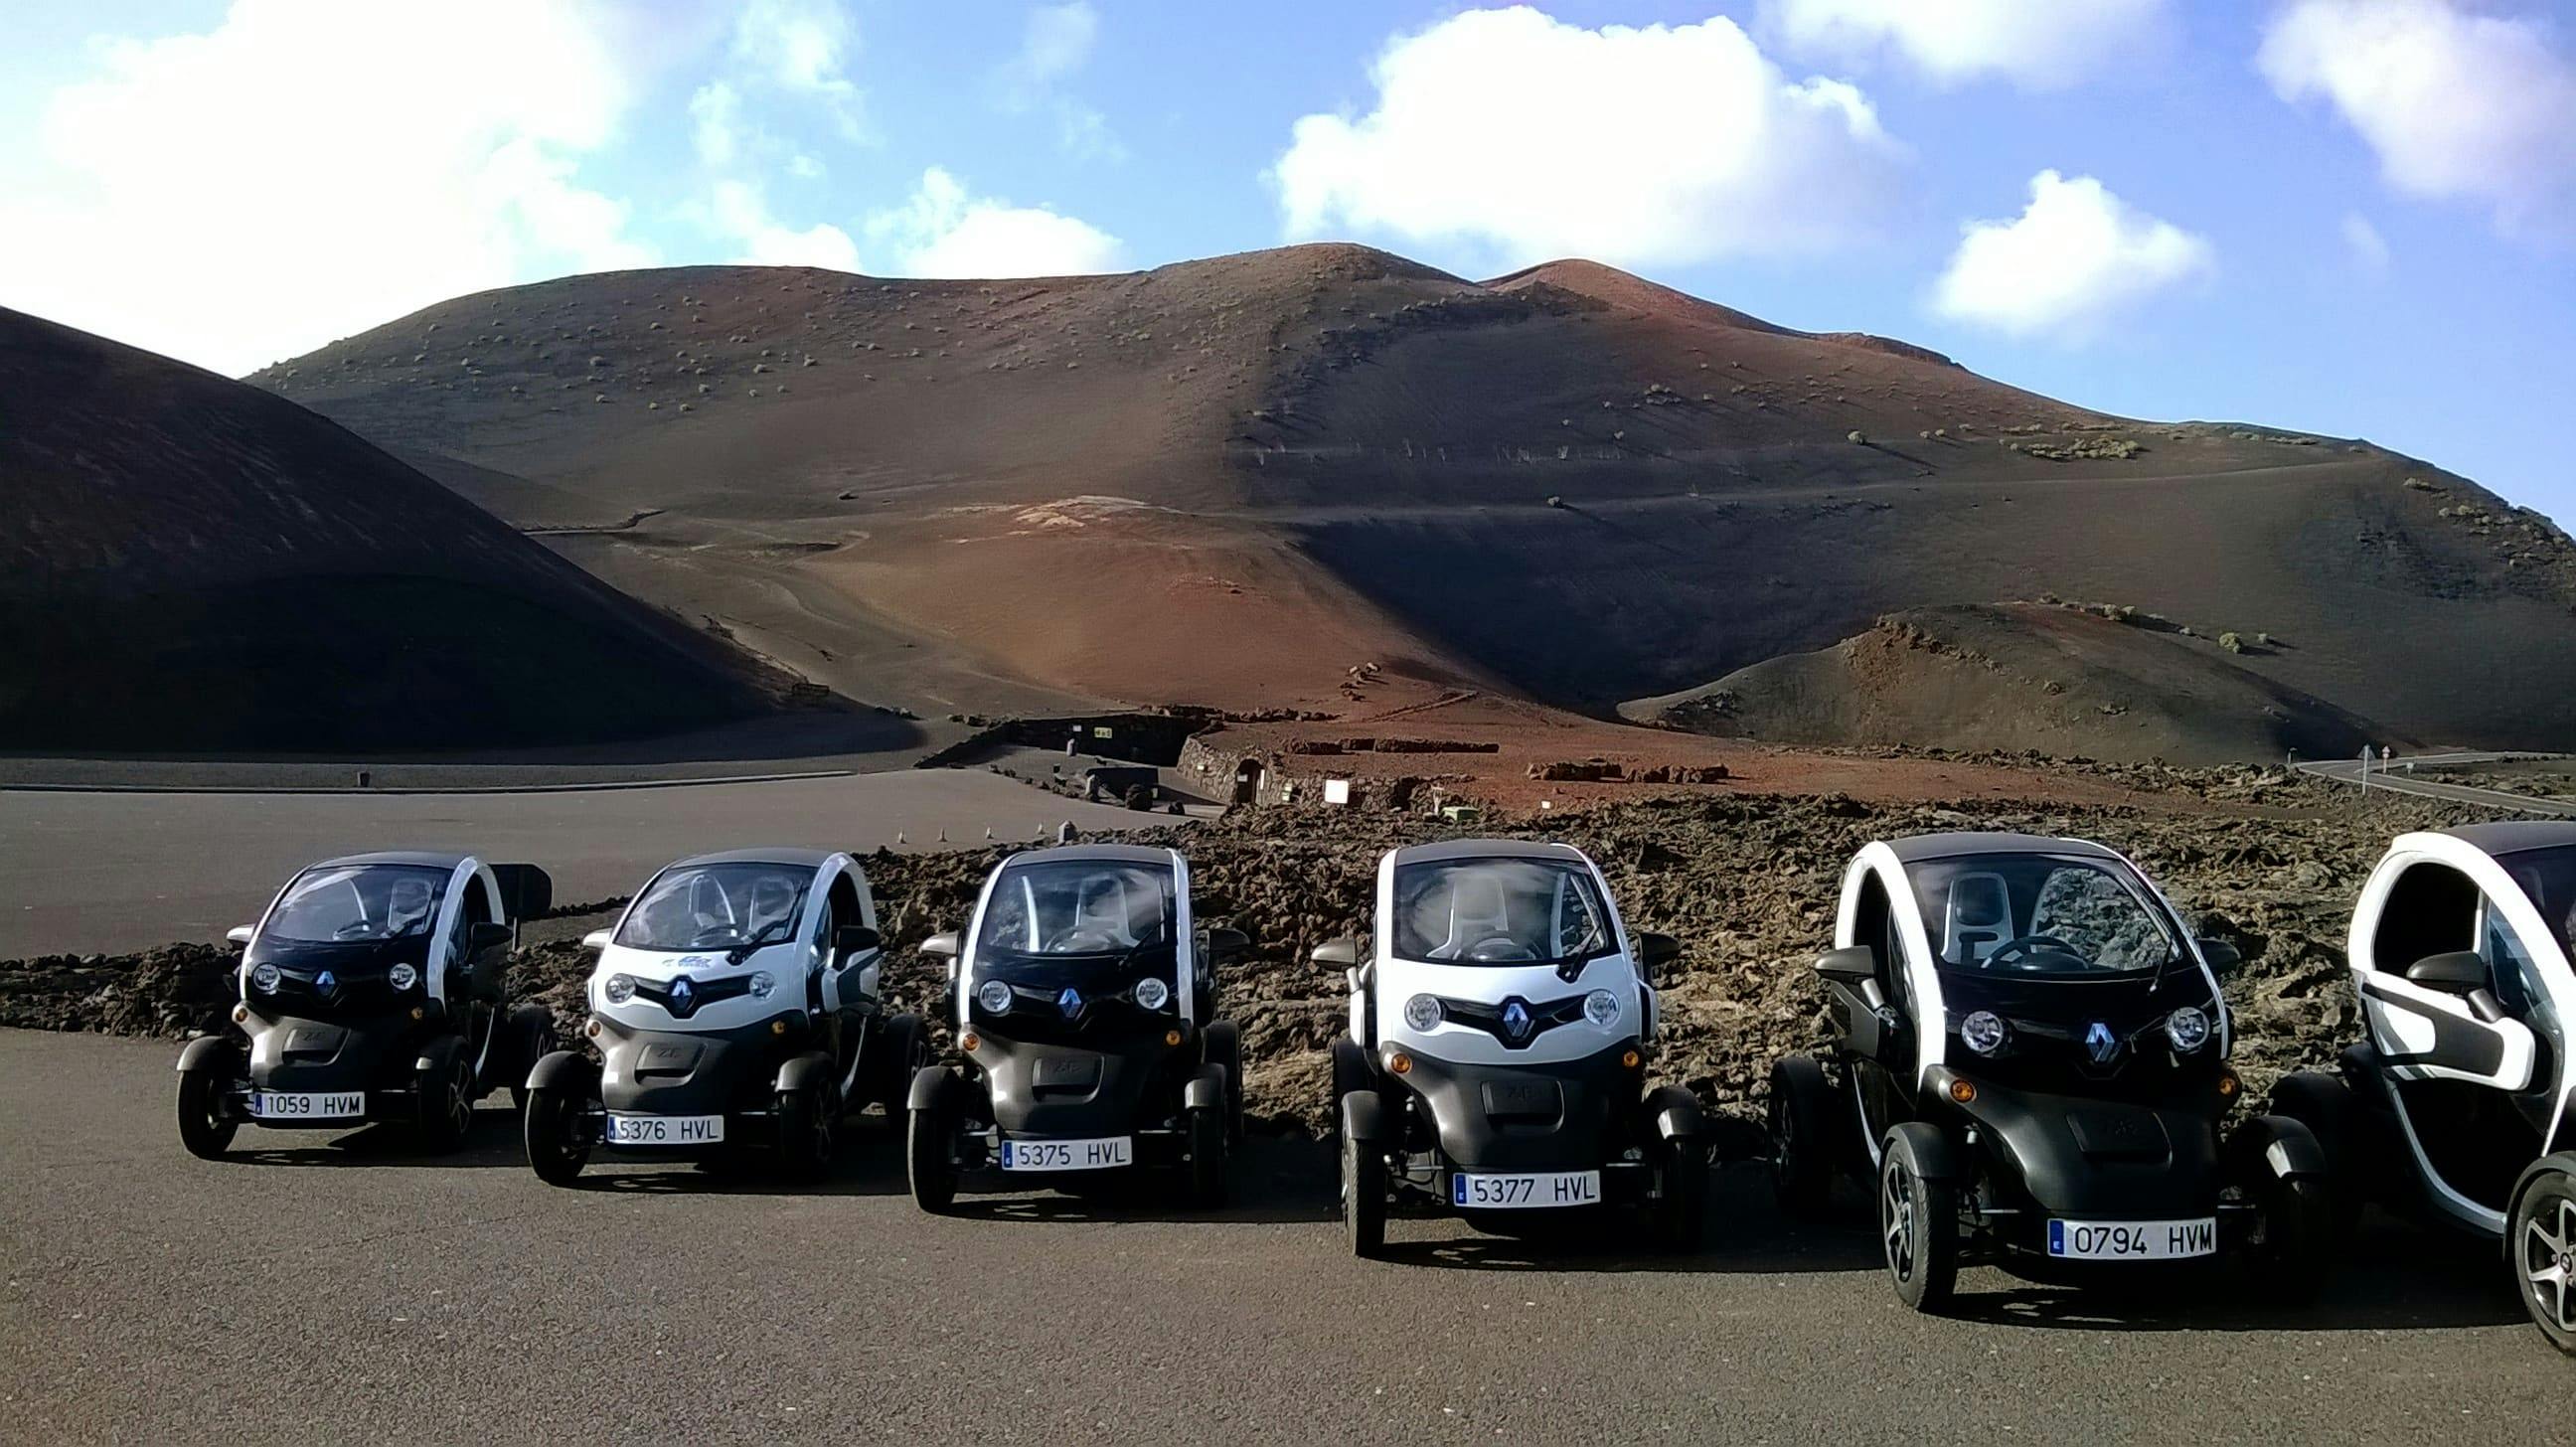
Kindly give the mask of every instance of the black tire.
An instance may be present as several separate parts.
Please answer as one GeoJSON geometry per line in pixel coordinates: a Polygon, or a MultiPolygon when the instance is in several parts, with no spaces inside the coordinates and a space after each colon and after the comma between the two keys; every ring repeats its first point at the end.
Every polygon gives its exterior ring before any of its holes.
{"type": "Polygon", "coordinates": [[[1383,1255],[1388,1201],[1388,1189],[1383,1149],[1376,1144],[1347,1138],[1342,1141],[1342,1213],[1347,1241],[1355,1257],[1373,1259],[1383,1255]]]}
{"type": "Polygon", "coordinates": [[[2247,1122],[2228,1141],[2229,1178],[2258,1210],[2243,1249],[2243,1264],[2255,1288],[2265,1300],[2302,1302],[2312,1298],[2331,1270],[2344,1237],[2335,1192],[2328,1180],[2311,1177],[2282,1177],[2273,1170],[2268,1157],[2275,1143],[2308,1129],[2301,1121],[2281,1115],[2264,1115],[2247,1122]]]}
{"type": "Polygon", "coordinates": [[[559,1044],[551,1010],[542,1005],[526,1003],[513,1008],[508,1017],[506,1039],[511,1049],[502,1067],[508,1072],[509,1090],[514,1110],[525,1111],[528,1098],[527,1081],[537,1062],[555,1051],[559,1044]]]}
{"type": "Polygon", "coordinates": [[[596,1142],[588,1118],[586,1096],[556,1087],[540,1087],[530,1090],[521,1116],[526,1159],[538,1178],[551,1185],[569,1187],[576,1183],[596,1142]]]}
{"type": "Polygon", "coordinates": [[[1886,1136],[1878,1179],[1878,1217],[1886,1262],[1899,1299],[1918,1312],[1935,1315],[1947,1306],[1954,1291],[1959,1252],[1956,1195],[1950,1182],[1925,1177],[1920,1164],[1938,1148],[1938,1128],[1922,1122],[1908,1122],[1893,1127],[1886,1136]]]}
{"type": "Polygon", "coordinates": [[[2518,1292],[2535,1326],[2561,1352],[2576,1356],[2576,1154],[2561,1153],[2544,1158],[2529,1176],[2509,1215],[2507,1241],[2518,1292]]]}
{"type": "Polygon", "coordinates": [[[413,1103],[418,1140],[427,1151],[444,1154],[460,1149],[471,1129],[473,1112],[479,1092],[472,1061],[466,1055],[461,1037],[448,1036],[434,1043],[427,1053],[427,1064],[415,1067],[413,1103]]]}
{"type": "Polygon", "coordinates": [[[871,1063],[872,1099],[883,1106],[890,1117],[902,1113],[911,1080],[920,1068],[931,1063],[932,1051],[928,1029],[920,1015],[903,1011],[884,1020],[874,1046],[880,1057],[871,1063]]]}
{"type": "Polygon", "coordinates": [[[1201,1107],[1184,1113],[1191,1203],[1201,1209],[1214,1209],[1225,1205],[1228,1189],[1228,1134],[1225,1116],[1218,1109],[1201,1107]]]}
{"type": "Polygon", "coordinates": [[[222,1158],[237,1130],[239,1123],[222,1112],[221,1101],[225,1080],[213,1070],[192,1070],[180,1072],[177,1096],[178,1123],[183,1146],[197,1158],[212,1160],[222,1158]]]}
{"type": "Polygon", "coordinates": [[[1658,1168],[1659,1193],[1650,1210],[1650,1224],[1657,1248],[1668,1253],[1686,1254],[1698,1251],[1704,1239],[1708,1196],[1709,1156],[1706,1142],[1695,1136],[1679,1136],[1660,1142],[1658,1168]]]}
{"type": "Polygon", "coordinates": [[[1828,1205],[1841,1154],[1834,1147],[1844,1123],[1836,1113],[1840,1104],[1818,1060],[1798,1053],[1778,1060],[1771,1071],[1768,1122],[1773,1148],[1775,1201],[1781,1213],[1795,1220],[1821,1217],[1828,1205]]]}
{"type": "Polygon", "coordinates": [[[1338,1142],[1341,1134],[1341,1102],[1352,1093],[1375,1093],[1378,1088],[1377,1076],[1364,1051],[1346,1035],[1337,1035],[1332,1042],[1330,1055],[1331,1071],[1331,1094],[1327,1108],[1329,1138],[1338,1142]]]}
{"type": "Polygon", "coordinates": [[[1232,1022],[1220,1020],[1210,1024],[1202,1034],[1202,1062],[1222,1067],[1225,1073],[1226,1108],[1225,1113],[1228,1144],[1240,1144],[1244,1137],[1243,1095],[1244,1091],[1242,1052],[1239,1028],[1232,1022]]]}
{"type": "Polygon", "coordinates": [[[837,1162],[841,1108],[837,1092],[829,1085],[778,1092],[773,1101],[773,1120],[777,1133],[778,1172],[783,1179],[802,1185],[814,1185],[828,1180],[837,1162]]]}
{"type": "Polygon", "coordinates": [[[930,1106],[911,1109],[906,1116],[906,1158],[909,1186],[916,1205],[925,1212],[942,1215],[951,1209],[957,1186],[957,1170],[954,1158],[956,1121],[953,1108],[944,1098],[930,1106]]]}
{"type": "Polygon", "coordinates": [[[2300,1122],[2315,1138],[2327,1161],[2326,1193],[2331,1199],[2328,1219],[2337,1245],[2347,1243],[2355,1233],[2374,1178],[2374,1163],[2365,1159],[2368,1133],[2356,1128],[2355,1112],[2365,1108],[2341,1077],[2303,1070],[2284,1077],[2273,1086],[2268,1113],[2300,1122]]]}

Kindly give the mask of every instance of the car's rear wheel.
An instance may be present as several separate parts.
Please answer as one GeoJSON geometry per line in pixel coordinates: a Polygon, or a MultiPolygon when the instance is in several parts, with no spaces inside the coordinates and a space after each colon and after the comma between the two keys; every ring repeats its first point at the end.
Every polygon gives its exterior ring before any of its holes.
{"type": "Polygon", "coordinates": [[[2535,1325],[2560,1352],[2576,1355],[2576,1155],[2560,1154],[2545,1158],[2529,1177],[2508,1220],[2508,1241],[2520,1295],[2535,1325]]]}
{"type": "Polygon", "coordinates": [[[1342,1143],[1342,1212],[1347,1242],[1356,1258],[1374,1258],[1383,1254],[1387,1208],[1387,1179],[1383,1148],[1377,1144],[1345,1136],[1342,1143]]]}
{"type": "Polygon", "coordinates": [[[2342,1234],[2335,1191],[2327,1178],[2282,1175],[2273,1168],[2272,1158],[2284,1136],[2294,1136],[2307,1127],[2295,1118],[2268,1114],[2249,1121],[2227,1142],[2231,1181],[2256,1211],[2243,1248],[2245,1266],[2265,1299],[2303,1302],[2313,1296],[2331,1269],[2342,1234]]]}
{"type": "Polygon", "coordinates": [[[528,1163],[542,1181],[555,1186],[572,1186],[581,1174],[594,1144],[585,1098],[559,1087],[540,1086],[529,1090],[522,1114],[523,1135],[528,1163]]]}
{"type": "Polygon", "coordinates": [[[909,1084],[919,1069],[931,1063],[932,1053],[928,1029],[920,1016],[906,1011],[890,1017],[883,1024],[876,1045],[879,1055],[871,1074],[875,1087],[873,1097],[892,1116],[902,1113],[909,1084]]]}
{"type": "Polygon", "coordinates": [[[2359,1154],[2367,1136],[2356,1128],[2354,1113],[2362,1106],[2343,1079],[2318,1072],[2304,1071],[2287,1075],[2275,1084],[2269,1103],[2269,1113],[2298,1121],[2311,1132],[2326,1159],[2326,1194],[2330,1196],[2329,1222],[2339,1244],[2353,1236],[2369,1194],[2372,1167],[2359,1154]]]}
{"type": "Polygon", "coordinates": [[[1657,1176],[1658,1195],[1651,1209],[1651,1227],[1658,1247],[1666,1252],[1687,1253],[1698,1250],[1704,1238],[1708,1187],[1708,1149],[1705,1142],[1695,1136],[1677,1136],[1660,1142],[1657,1176]]]}
{"type": "Polygon", "coordinates": [[[513,1008],[508,1018],[505,1039],[509,1046],[503,1068],[508,1071],[509,1089],[514,1109],[525,1111],[528,1097],[527,1080],[537,1062],[558,1049],[558,1042],[552,1012],[542,1004],[526,1003],[513,1008]]]}
{"type": "Polygon", "coordinates": [[[1328,1133],[1336,1142],[1340,1137],[1343,1100],[1352,1093],[1377,1091],[1377,1078],[1363,1050],[1345,1035],[1334,1037],[1330,1050],[1331,1094],[1327,1104],[1328,1133]]]}
{"type": "Polygon", "coordinates": [[[449,1153],[461,1147],[469,1133],[477,1092],[472,1061],[467,1058],[461,1037],[449,1036],[439,1040],[428,1050],[426,1063],[416,1067],[414,1075],[414,1102],[416,1124],[423,1147],[434,1153],[449,1153]]]}
{"type": "Polygon", "coordinates": [[[1775,1199],[1783,1215],[1808,1220],[1822,1214],[1829,1200],[1838,1158],[1833,1146],[1839,1103],[1819,1062],[1810,1056],[1798,1054],[1782,1057],[1771,1070],[1768,1121],[1773,1150],[1775,1199]]]}
{"type": "Polygon", "coordinates": [[[1954,1290],[1958,1255],[1958,1224],[1955,1192],[1948,1182],[1926,1177],[1921,1162],[1933,1155],[1938,1139],[1934,1126],[1910,1121],[1892,1128],[1886,1138],[1879,1175],[1878,1214],[1886,1262],[1899,1299],[1918,1312],[1937,1313],[1946,1307],[1954,1290]]]}
{"type": "Polygon", "coordinates": [[[786,1179],[799,1184],[817,1184],[829,1178],[837,1159],[840,1101],[832,1087],[826,1085],[779,1092],[774,1101],[773,1118],[778,1134],[780,1172],[786,1179]]]}
{"type": "Polygon", "coordinates": [[[1202,1037],[1202,1063],[1217,1065],[1225,1071],[1226,1130],[1229,1143],[1239,1144],[1244,1136],[1243,1096],[1244,1091],[1242,1053],[1239,1029],[1232,1021],[1218,1021],[1209,1025],[1202,1037]]]}
{"type": "Polygon", "coordinates": [[[954,1157],[957,1130],[954,1109],[943,1096],[939,1101],[907,1111],[906,1158],[909,1186],[917,1207],[927,1212],[944,1214],[952,1207],[957,1185],[957,1169],[954,1157]]]}
{"type": "Polygon", "coordinates": [[[1185,1112],[1185,1126],[1191,1196],[1193,1204],[1202,1209],[1213,1209],[1226,1203],[1228,1184],[1228,1131],[1224,1114],[1219,1109],[1202,1107],[1185,1112]]]}
{"type": "Polygon", "coordinates": [[[225,1080],[214,1070],[188,1070],[179,1074],[177,1106],[179,1128],[184,1148],[200,1159],[218,1159],[226,1152],[239,1125],[221,1110],[221,1097],[225,1080]]]}

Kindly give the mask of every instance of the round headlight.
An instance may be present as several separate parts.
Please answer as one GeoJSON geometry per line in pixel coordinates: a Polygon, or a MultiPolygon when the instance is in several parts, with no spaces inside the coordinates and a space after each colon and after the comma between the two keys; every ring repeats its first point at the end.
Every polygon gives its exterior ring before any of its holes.
{"type": "Polygon", "coordinates": [[[976,1000],[986,1011],[997,1014],[1006,1012],[1010,1009],[1013,998],[1013,991],[1007,983],[999,980],[988,980],[978,985],[975,996],[976,1000]]]}
{"type": "Polygon", "coordinates": [[[392,965],[387,974],[387,982],[396,991],[408,991],[418,982],[418,972],[413,965],[405,962],[392,965]]]}
{"type": "Polygon", "coordinates": [[[2004,1045],[2008,1032],[2005,1022],[1992,1011],[1979,1010],[1971,1013],[1962,1021],[1960,1029],[1961,1038],[1969,1049],[1980,1055],[1993,1055],[2004,1045]]]}
{"type": "Polygon", "coordinates": [[[2211,1022],[2207,1014],[2198,1007],[2186,1006],[2172,1012],[2165,1021],[2165,1030],[2174,1049],[2183,1053],[2191,1053],[2206,1045],[2211,1035],[2211,1022]]]}
{"type": "Polygon", "coordinates": [[[1408,1027],[1418,1032],[1427,1032],[1438,1026],[1444,1017],[1444,1010],[1437,998],[1428,994],[1418,994],[1408,999],[1403,1008],[1403,1018],[1408,1027]]]}
{"type": "Polygon", "coordinates": [[[756,971],[750,977],[748,983],[749,992],[754,998],[767,999],[776,987],[776,979],[769,971],[756,971]]]}
{"type": "Polygon", "coordinates": [[[602,984],[602,997],[610,1004],[624,1004],[632,998],[635,991],[635,982],[632,977],[622,973],[611,974],[602,984]]]}
{"type": "Polygon", "coordinates": [[[1139,981],[1134,988],[1134,1000],[1140,1006],[1149,1010],[1161,1009],[1170,999],[1171,990],[1160,978],[1148,977],[1139,981]]]}
{"type": "Polygon", "coordinates": [[[1619,1019],[1620,1005],[1616,995],[1607,990],[1594,990],[1585,997],[1583,1006],[1586,1019],[1597,1026],[1607,1026],[1619,1019]]]}
{"type": "Polygon", "coordinates": [[[263,963],[254,967],[251,972],[251,981],[258,990],[264,993],[274,992],[279,985],[281,976],[278,967],[272,963],[263,963]]]}

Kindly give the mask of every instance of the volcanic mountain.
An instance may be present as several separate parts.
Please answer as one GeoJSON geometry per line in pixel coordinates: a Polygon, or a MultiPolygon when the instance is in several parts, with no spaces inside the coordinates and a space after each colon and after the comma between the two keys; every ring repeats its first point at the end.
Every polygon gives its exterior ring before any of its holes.
{"type": "Polygon", "coordinates": [[[0,680],[0,747],[33,752],[322,750],[372,752],[558,745],[706,727],[772,712],[787,681],[763,678],[731,651],[603,585],[457,495],[333,423],[265,391],[20,313],[0,309],[0,680]]]}
{"type": "MultiPolygon", "coordinates": [[[[2203,695],[2224,711],[2308,698],[2411,738],[2506,745],[2561,743],[2576,715],[2576,551],[2556,529],[2464,481],[2368,445],[2236,425],[2143,423],[2094,413],[1983,378],[1930,351],[1875,336],[1795,331],[1589,262],[1553,262],[1480,285],[1365,247],[1314,244],[1117,275],[1016,281],[895,281],[798,268],[705,267],[589,275],[454,299],[259,373],[252,380],[350,427],[633,595],[720,625],[783,666],[858,698],[950,711],[1116,701],[1339,708],[1474,690],[1598,714],[1865,633],[1889,611],[2062,597],[2271,642],[2231,653],[2204,646],[2175,666],[2245,676],[2203,695]]],[[[2229,715],[2156,744],[2200,756],[2235,750],[2254,721],[2229,715]]],[[[2122,658],[2118,690],[2158,687],[2153,651],[2122,658]]]]}

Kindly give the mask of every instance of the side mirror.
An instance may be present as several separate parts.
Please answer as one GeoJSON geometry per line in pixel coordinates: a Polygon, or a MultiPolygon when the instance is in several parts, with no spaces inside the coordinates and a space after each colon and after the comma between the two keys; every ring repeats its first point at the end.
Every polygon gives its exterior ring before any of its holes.
{"type": "Polygon", "coordinates": [[[581,944],[585,950],[597,951],[604,950],[611,943],[613,935],[612,930],[602,929],[587,933],[582,937],[581,944]]]}
{"type": "Polygon", "coordinates": [[[836,953],[847,955],[878,949],[882,944],[882,937],[876,929],[862,925],[843,925],[836,930],[833,937],[833,943],[836,953]]]}
{"type": "Polygon", "coordinates": [[[2235,971],[2243,962],[2242,952],[2232,943],[2223,939],[2204,938],[2197,941],[2200,955],[2213,972],[2223,977],[2235,971]]]}
{"type": "Polygon", "coordinates": [[[1343,970],[1354,968],[1358,965],[1357,941],[1346,938],[1326,941],[1314,947],[1310,953],[1310,959],[1313,964],[1324,967],[1343,970]]]}
{"type": "Polygon", "coordinates": [[[515,931],[509,924],[493,921],[486,921],[469,926],[466,939],[468,951],[476,954],[510,944],[515,939],[515,931]]]}
{"type": "Polygon", "coordinates": [[[2439,954],[2420,959],[2406,969],[2405,976],[2410,982],[2433,989],[2453,993],[2462,993],[2487,987],[2490,981],[2489,970],[2486,961],[2475,952],[2462,951],[2439,954]]]}
{"type": "Polygon", "coordinates": [[[924,940],[919,947],[921,953],[955,959],[960,953],[960,942],[956,932],[942,932],[931,936],[924,940]]]}
{"type": "Polygon", "coordinates": [[[1815,972],[1825,979],[1857,988],[1874,980],[1877,972],[1874,952],[1865,946],[1851,946],[1829,951],[1819,956],[1814,965],[1815,972]]]}
{"type": "Polygon", "coordinates": [[[1239,929],[1219,927],[1206,931],[1206,951],[1211,961],[1222,961],[1239,957],[1250,949],[1249,936],[1239,929]]]}
{"type": "Polygon", "coordinates": [[[1680,942],[1671,935],[1654,932],[1642,932],[1635,937],[1638,961],[1650,982],[1659,976],[1662,969],[1680,957],[1682,950],[1680,942]]]}
{"type": "Polygon", "coordinates": [[[230,944],[237,947],[246,947],[254,937],[257,928],[251,924],[232,927],[227,933],[227,938],[230,944]]]}

